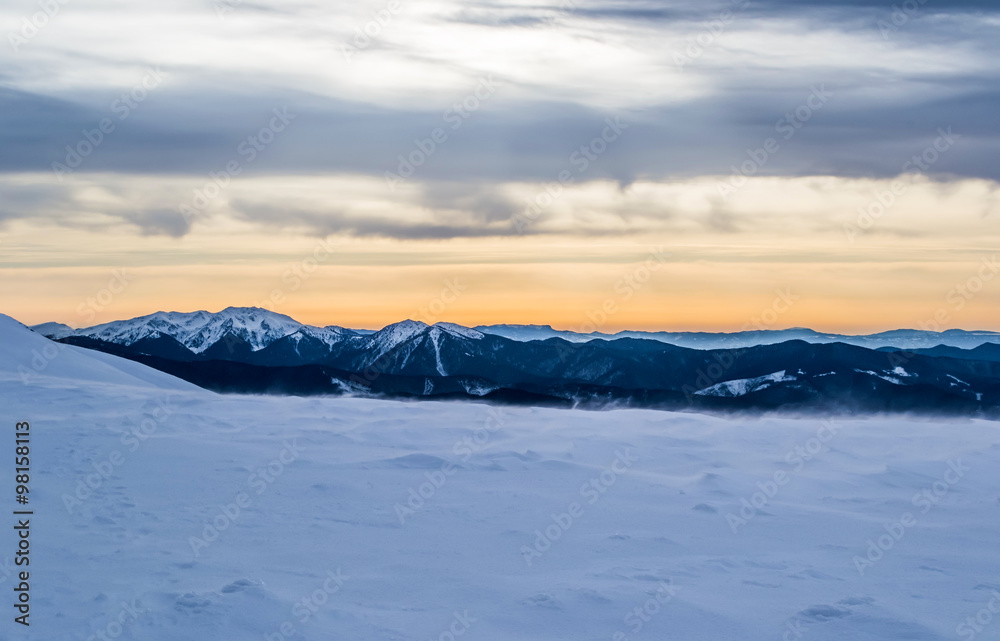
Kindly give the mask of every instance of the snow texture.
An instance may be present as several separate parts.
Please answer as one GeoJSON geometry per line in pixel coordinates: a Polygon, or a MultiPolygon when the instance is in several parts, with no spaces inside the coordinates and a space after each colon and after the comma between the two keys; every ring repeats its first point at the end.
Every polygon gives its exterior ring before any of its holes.
{"type": "MultiPolygon", "coordinates": [[[[0,638],[44,640],[107,638],[154,641],[294,639],[298,641],[463,639],[493,641],[680,639],[691,641],[955,639],[962,623],[987,606],[1000,586],[996,533],[1000,494],[1000,430],[995,422],[861,417],[827,424],[821,418],[727,418],[637,410],[594,412],[434,402],[409,403],[359,399],[219,396],[114,356],[54,345],[4,316],[0,321],[0,387],[7,421],[32,421],[32,627],[26,631],[5,616],[0,638]]],[[[9,593],[15,582],[10,529],[0,552],[0,584],[9,593]]],[[[0,455],[10,466],[14,439],[9,428],[0,455]]],[[[995,638],[1000,621],[994,621],[979,638],[995,638]]]]}
{"type": "Polygon", "coordinates": [[[767,375],[745,379],[738,379],[722,382],[699,391],[694,395],[722,397],[736,397],[767,388],[773,383],[788,382],[797,380],[795,376],[789,375],[784,370],[767,375]]]}

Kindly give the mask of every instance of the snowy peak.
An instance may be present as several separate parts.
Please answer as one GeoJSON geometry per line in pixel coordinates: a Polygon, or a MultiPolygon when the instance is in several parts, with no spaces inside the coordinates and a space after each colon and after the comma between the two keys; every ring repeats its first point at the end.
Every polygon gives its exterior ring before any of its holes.
{"type": "Polygon", "coordinates": [[[257,351],[278,339],[298,331],[303,326],[290,317],[258,308],[234,308],[230,307],[213,316],[202,326],[181,341],[196,353],[201,353],[227,335],[236,336],[248,343],[253,351],[257,351]]]}
{"type": "Polygon", "coordinates": [[[885,349],[919,350],[942,346],[966,350],[974,349],[983,345],[1000,345],[1000,332],[952,330],[937,332],[904,329],[863,336],[829,334],[803,328],[779,330],[751,330],[732,333],[623,331],[613,334],[595,332],[587,334],[553,328],[547,325],[495,325],[470,328],[453,323],[439,322],[431,326],[419,321],[407,320],[389,325],[379,331],[346,329],[338,326],[317,327],[303,324],[286,315],[255,307],[229,307],[216,313],[206,311],[186,312],[159,312],[123,321],[116,321],[78,330],[59,323],[45,323],[32,328],[40,334],[58,340],[70,337],[86,337],[127,346],[145,340],[164,336],[172,338],[195,354],[202,354],[218,341],[237,339],[248,346],[251,352],[258,352],[286,336],[296,343],[318,341],[333,351],[338,344],[364,339],[380,355],[426,332],[430,335],[437,331],[434,341],[445,335],[466,340],[482,340],[487,334],[519,342],[541,341],[557,338],[574,343],[627,338],[653,341],[698,350],[735,349],[774,345],[798,339],[813,344],[843,343],[874,350],[885,349]]]}
{"type": "MultiPolygon", "coordinates": [[[[122,321],[116,321],[77,330],[58,323],[48,323],[37,326],[38,332],[51,338],[84,337],[127,346],[164,336],[172,338],[195,354],[202,354],[221,341],[231,341],[234,337],[247,344],[251,352],[257,352],[286,337],[294,344],[317,341],[331,349],[340,343],[364,340],[380,355],[430,330],[430,326],[420,321],[408,320],[389,325],[377,332],[357,331],[333,325],[318,327],[303,324],[288,316],[261,308],[229,307],[216,313],[206,311],[186,312],[159,312],[122,321]]],[[[483,333],[451,323],[437,323],[433,330],[466,339],[479,339],[484,337],[483,333]]]]}
{"type": "Polygon", "coordinates": [[[46,334],[58,338],[69,335],[82,336],[119,344],[130,345],[138,341],[163,335],[172,337],[195,353],[201,353],[228,335],[234,335],[245,341],[256,351],[276,340],[300,329],[302,324],[285,315],[259,308],[244,308],[230,307],[214,314],[203,310],[195,312],[159,312],[123,321],[116,321],[88,328],[73,331],[69,334],[46,334]]]}
{"type": "Polygon", "coordinates": [[[442,322],[438,322],[432,327],[439,330],[465,339],[478,340],[484,338],[484,334],[476,330],[452,323],[442,322]]]}
{"type": "Polygon", "coordinates": [[[62,338],[73,334],[75,330],[65,324],[54,322],[49,322],[31,326],[30,329],[44,336],[54,339],[62,338]]]}
{"type": "Polygon", "coordinates": [[[388,341],[396,343],[407,340],[427,329],[429,326],[425,323],[408,319],[400,322],[389,325],[371,335],[380,341],[388,341]]]}
{"type": "Polygon", "coordinates": [[[368,349],[372,350],[373,357],[378,358],[394,350],[399,346],[426,331],[429,326],[424,322],[408,320],[390,325],[366,337],[368,349]]]}
{"type": "Polygon", "coordinates": [[[329,326],[321,328],[307,325],[304,325],[287,337],[296,342],[306,339],[315,339],[330,347],[346,339],[356,338],[360,335],[351,330],[337,326],[329,326]]]}
{"type": "Polygon", "coordinates": [[[452,339],[475,340],[484,338],[484,333],[452,323],[437,323],[431,326],[419,321],[408,320],[385,327],[365,338],[371,359],[375,360],[394,352],[398,357],[400,366],[404,366],[410,362],[410,357],[422,349],[426,349],[429,357],[433,359],[436,374],[444,376],[448,375],[443,363],[442,340],[446,336],[452,339]]]}

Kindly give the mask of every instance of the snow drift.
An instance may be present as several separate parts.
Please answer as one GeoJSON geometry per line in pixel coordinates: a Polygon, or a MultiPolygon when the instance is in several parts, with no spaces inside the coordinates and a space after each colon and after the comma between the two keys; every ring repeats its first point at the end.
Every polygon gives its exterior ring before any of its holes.
{"type": "MultiPolygon", "coordinates": [[[[995,537],[1000,497],[1000,428],[992,422],[865,419],[730,419],[644,410],[585,412],[481,404],[216,395],[115,357],[67,348],[26,382],[17,373],[50,343],[4,317],[0,321],[0,390],[8,421],[31,421],[35,464],[31,507],[35,510],[32,579],[36,615],[28,637],[6,620],[2,638],[185,641],[193,638],[325,641],[332,638],[380,640],[725,639],[951,639],[962,632],[978,616],[1000,589],[995,537]]],[[[0,582],[9,590],[14,580],[11,538],[0,556],[0,582]]],[[[0,458],[13,461],[12,437],[0,441],[0,458]]]]}

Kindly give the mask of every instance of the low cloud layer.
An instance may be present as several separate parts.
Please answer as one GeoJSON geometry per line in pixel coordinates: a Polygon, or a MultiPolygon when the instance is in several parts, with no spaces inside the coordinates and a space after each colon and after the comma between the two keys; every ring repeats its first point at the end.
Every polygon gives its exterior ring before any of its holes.
{"type": "Polygon", "coordinates": [[[480,182],[423,181],[390,192],[377,176],[301,177],[273,176],[235,182],[213,193],[211,183],[199,178],[109,174],[72,177],[60,186],[49,186],[46,174],[0,177],[0,188],[7,197],[0,207],[0,221],[45,227],[60,226],[84,232],[196,238],[222,233],[235,224],[266,234],[283,230],[307,236],[414,241],[492,238],[511,240],[532,238],[648,238],[704,243],[761,242],[791,236],[799,243],[850,248],[881,240],[918,239],[949,244],[1000,243],[993,221],[1000,213],[1000,185],[992,181],[973,179],[936,181],[918,172],[896,179],[821,177],[750,177],[727,175],[672,182],[640,180],[625,185],[613,180],[594,180],[580,183],[480,182]],[[216,193],[189,217],[163,203],[193,203],[199,194],[216,193]]]}

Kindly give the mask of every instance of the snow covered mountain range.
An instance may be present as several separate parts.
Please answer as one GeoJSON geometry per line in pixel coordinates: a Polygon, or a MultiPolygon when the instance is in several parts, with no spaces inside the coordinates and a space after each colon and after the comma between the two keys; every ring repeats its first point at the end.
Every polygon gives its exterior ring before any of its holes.
{"type": "MultiPolygon", "coordinates": [[[[378,344],[387,349],[427,327],[423,322],[408,320],[385,327],[379,332],[363,329],[350,329],[333,325],[318,327],[301,323],[286,315],[255,307],[229,307],[219,312],[158,312],[145,316],[77,329],[58,323],[45,323],[31,327],[37,332],[54,339],[82,336],[121,345],[131,345],[139,341],[168,336],[196,354],[201,354],[227,337],[237,338],[253,351],[258,351],[287,336],[293,341],[318,341],[327,345],[355,341],[363,337],[379,333],[378,344]]],[[[693,349],[739,349],[799,340],[815,344],[842,343],[870,349],[893,348],[904,350],[928,349],[940,346],[969,350],[987,343],[1000,344],[1000,332],[951,329],[941,332],[907,329],[857,336],[819,332],[809,329],[758,330],[728,333],[692,332],[653,332],[625,331],[609,334],[600,332],[584,333],[554,329],[548,325],[485,325],[469,328],[451,323],[435,323],[439,330],[469,338],[479,338],[486,334],[521,342],[538,341],[559,338],[574,343],[625,338],[650,340],[693,349]]]]}
{"type": "Polygon", "coordinates": [[[285,315],[259,308],[239,308],[231,307],[216,313],[198,311],[189,313],[177,312],[158,312],[128,320],[116,321],[78,330],[56,323],[46,323],[31,328],[51,338],[64,338],[68,336],[83,336],[124,345],[129,345],[145,339],[169,336],[196,354],[202,353],[228,335],[235,336],[246,342],[254,351],[262,349],[277,340],[298,333],[304,338],[312,338],[333,344],[346,336],[356,336],[357,332],[334,326],[321,328],[304,325],[285,315]]]}
{"type": "MultiPolygon", "coordinates": [[[[83,336],[124,345],[160,336],[169,336],[198,355],[230,334],[247,343],[252,351],[257,351],[282,338],[298,335],[295,340],[312,339],[331,345],[376,333],[371,330],[349,329],[337,326],[316,327],[302,324],[288,316],[264,309],[230,307],[218,312],[159,312],[127,320],[115,321],[87,328],[73,329],[60,323],[45,323],[31,328],[55,340],[71,336],[83,336]]],[[[625,338],[651,340],[694,349],[736,349],[800,340],[814,344],[842,343],[872,349],[889,347],[908,350],[932,348],[938,346],[971,349],[987,343],[1000,344],[1000,332],[955,330],[940,332],[920,330],[895,330],[876,334],[855,336],[817,332],[809,329],[759,330],[730,333],[624,331],[612,334],[598,332],[584,333],[555,329],[546,325],[494,325],[469,328],[450,323],[436,323],[438,329],[472,338],[488,334],[523,342],[559,338],[574,343],[625,338]]],[[[383,346],[408,338],[427,325],[408,320],[385,327],[380,337],[383,346]]]]}
{"type": "Polygon", "coordinates": [[[429,324],[408,320],[374,331],[304,325],[287,316],[256,308],[229,308],[216,314],[163,312],[78,330],[55,324],[38,325],[33,329],[58,341],[133,359],[214,391],[303,395],[355,394],[423,398],[477,398],[530,404],[654,407],[668,409],[812,409],[858,411],[924,411],[979,415],[1000,413],[1000,333],[952,331],[941,333],[904,330],[863,337],[840,337],[803,330],[722,334],[679,334],[579,335],[538,327],[486,326],[473,329],[449,323],[429,324]]]}
{"type": "MultiPolygon", "coordinates": [[[[370,398],[218,395],[122,357],[48,340],[0,314],[0,393],[9,421],[31,421],[31,497],[34,564],[29,568],[33,609],[29,635],[8,618],[0,638],[183,641],[198,639],[390,640],[454,638],[483,641],[576,639],[818,641],[969,638],[997,603],[996,521],[1000,488],[1000,423],[966,418],[722,416],[631,409],[596,412],[455,402],[405,403],[370,398]]],[[[809,380],[819,366],[770,363],[763,379],[747,364],[726,370],[746,382],[719,387],[719,393],[747,392],[745,399],[809,380]]],[[[458,336],[438,327],[439,345],[484,342],[511,349],[501,337],[458,336]]],[[[11,545],[0,578],[6,590],[19,587],[11,545]]],[[[6,438],[0,448],[13,473],[15,438],[6,438]]],[[[903,382],[915,377],[879,367],[871,372],[903,382]]],[[[413,326],[408,340],[424,341],[431,330],[413,326]]],[[[916,359],[900,367],[908,374],[925,376],[916,359]]],[[[907,389],[868,373],[856,379],[907,389]]],[[[842,345],[852,356],[879,353],[842,345]]],[[[221,362],[201,360],[192,367],[214,367],[221,362]]]]}

